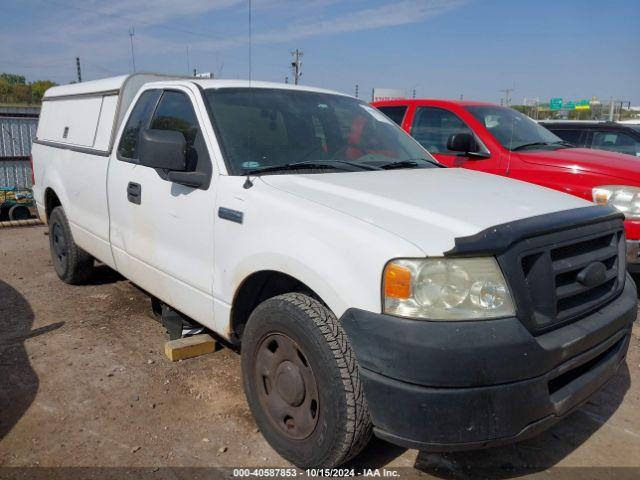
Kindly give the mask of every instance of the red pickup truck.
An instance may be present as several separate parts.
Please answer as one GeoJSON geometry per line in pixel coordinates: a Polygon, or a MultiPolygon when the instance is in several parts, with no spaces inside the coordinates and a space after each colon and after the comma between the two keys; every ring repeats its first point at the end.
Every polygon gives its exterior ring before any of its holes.
{"type": "Polygon", "coordinates": [[[527,181],[575,195],[596,203],[611,205],[624,213],[629,271],[640,274],[640,161],[623,154],[574,147],[526,116],[513,109],[488,103],[448,100],[406,99],[376,102],[372,104],[407,131],[438,160],[449,167],[463,167],[527,181]]]}

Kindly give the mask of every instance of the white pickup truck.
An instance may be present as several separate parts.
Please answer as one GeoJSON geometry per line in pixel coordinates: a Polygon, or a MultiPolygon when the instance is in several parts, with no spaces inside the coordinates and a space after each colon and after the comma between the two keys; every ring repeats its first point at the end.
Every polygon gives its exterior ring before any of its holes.
{"type": "Polygon", "coordinates": [[[52,88],[46,92],[32,155],[35,175],[34,193],[40,215],[49,225],[53,266],[63,282],[80,283],[89,277],[95,260],[120,272],[186,321],[200,324],[241,352],[243,382],[249,406],[263,435],[284,458],[301,467],[333,467],[344,463],[361,450],[372,434],[401,446],[434,450],[460,450],[509,443],[537,434],[572,411],[614,375],[625,356],[636,311],[636,288],[626,273],[622,214],[559,192],[497,176],[443,166],[385,116],[356,98],[324,90],[268,83],[133,75],[52,88]]]}

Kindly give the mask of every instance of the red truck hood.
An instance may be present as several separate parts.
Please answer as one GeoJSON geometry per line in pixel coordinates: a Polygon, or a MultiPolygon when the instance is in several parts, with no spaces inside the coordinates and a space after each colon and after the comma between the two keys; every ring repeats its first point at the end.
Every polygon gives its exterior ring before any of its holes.
{"type": "Polygon", "coordinates": [[[640,185],[640,158],[636,159],[633,156],[611,152],[581,148],[566,148],[553,151],[518,152],[519,157],[525,162],[575,170],[588,172],[610,177],[614,177],[625,180],[625,184],[640,185]]]}

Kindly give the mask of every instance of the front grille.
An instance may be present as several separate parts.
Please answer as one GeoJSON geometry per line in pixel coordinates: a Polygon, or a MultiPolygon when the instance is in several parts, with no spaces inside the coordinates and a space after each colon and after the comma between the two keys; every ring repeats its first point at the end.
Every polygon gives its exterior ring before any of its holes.
{"type": "Polygon", "coordinates": [[[623,288],[626,265],[624,229],[621,220],[608,221],[527,239],[513,245],[511,249],[497,258],[509,279],[521,319],[533,333],[542,332],[578,319],[588,314],[617,296],[623,288]],[[598,269],[599,274],[596,281],[578,281],[578,275],[590,266],[598,269]]]}

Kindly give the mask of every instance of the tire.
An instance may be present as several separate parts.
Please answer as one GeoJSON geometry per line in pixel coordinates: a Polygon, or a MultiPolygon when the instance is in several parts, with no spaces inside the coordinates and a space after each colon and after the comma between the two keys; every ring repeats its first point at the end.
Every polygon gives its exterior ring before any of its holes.
{"type": "Polygon", "coordinates": [[[49,239],[53,265],[57,274],[62,281],[69,284],[80,284],[86,282],[92,274],[94,261],[93,257],[76,245],[73,239],[67,218],[62,207],[55,207],[49,217],[49,239]]]}
{"type": "Polygon", "coordinates": [[[369,412],[364,396],[356,359],[347,337],[334,314],[318,301],[304,294],[288,293],[264,301],[251,314],[242,338],[241,360],[244,388],[251,411],[264,437],[280,455],[300,468],[332,468],[343,464],[361,451],[371,438],[372,428],[369,412]]]}
{"type": "Polygon", "coordinates": [[[13,221],[19,220],[23,220],[31,218],[31,214],[29,210],[26,206],[22,205],[13,205],[9,210],[9,219],[13,221]]]}

